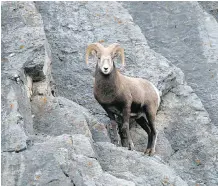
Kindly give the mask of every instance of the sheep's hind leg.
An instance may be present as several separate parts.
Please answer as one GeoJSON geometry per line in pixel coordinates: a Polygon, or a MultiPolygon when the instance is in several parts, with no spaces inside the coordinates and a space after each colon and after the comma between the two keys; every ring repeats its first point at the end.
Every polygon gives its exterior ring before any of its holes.
{"type": "Polygon", "coordinates": [[[157,134],[155,126],[155,121],[154,123],[155,118],[155,114],[156,115],[154,111],[153,112],[152,108],[147,108],[146,113],[147,121],[148,119],[148,124],[151,130],[151,144],[150,149],[146,149],[149,151],[146,151],[146,154],[151,155],[149,156],[154,155],[155,151],[156,140],[157,138],[157,134]]]}
{"type": "Polygon", "coordinates": [[[146,119],[147,118],[141,117],[138,119],[136,119],[136,121],[146,132],[148,136],[147,148],[146,149],[144,153],[146,154],[150,154],[149,153],[151,149],[152,136],[151,135],[151,130],[148,125],[148,123],[146,119]]]}

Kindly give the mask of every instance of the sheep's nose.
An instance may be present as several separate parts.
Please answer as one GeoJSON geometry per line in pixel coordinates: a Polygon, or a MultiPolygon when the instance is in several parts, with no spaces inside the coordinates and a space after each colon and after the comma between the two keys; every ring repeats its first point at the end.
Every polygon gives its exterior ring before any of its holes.
{"type": "Polygon", "coordinates": [[[104,70],[108,70],[109,69],[104,67],[104,70]]]}

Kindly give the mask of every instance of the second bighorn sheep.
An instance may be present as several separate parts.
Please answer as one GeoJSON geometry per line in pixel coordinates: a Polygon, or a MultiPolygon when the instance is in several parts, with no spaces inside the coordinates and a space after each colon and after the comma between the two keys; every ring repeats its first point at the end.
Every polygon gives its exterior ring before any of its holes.
{"type": "Polygon", "coordinates": [[[97,61],[95,74],[94,93],[94,97],[107,113],[110,119],[116,140],[118,140],[117,131],[117,124],[115,120],[115,116],[120,116],[122,119],[122,126],[119,126],[119,131],[121,138],[122,146],[129,147],[130,151],[134,149],[134,145],[130,135],[129,126],[129,122],[130,118],[134,118],[139,125],[147,132],[148,136],[148,140],[147,147],[145,153],[150,155],[154,154],[155,150],[155,145],[157,137],[157,134],[154,121],[155,121],[156,114],[160,103],[160,99],[159,92],[153,84],[147,80],[139,78],[134,78],[125,76],[118,72],[115,66],[114,59],[120,55],[122,60],[122,64],[124,64],[124,49],[120,47],[120,45],[116,43],[112,44],[105,48],[104,46],[99,43],[93,43],[88,46],[86,52],[86,62],[88,65],[89,55],[91,54],[97,56],[97,61]]]}

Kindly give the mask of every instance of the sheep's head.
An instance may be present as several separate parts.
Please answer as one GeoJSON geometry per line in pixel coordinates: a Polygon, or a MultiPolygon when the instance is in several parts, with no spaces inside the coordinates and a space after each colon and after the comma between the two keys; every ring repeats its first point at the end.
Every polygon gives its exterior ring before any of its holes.
{"type": "Polygon", "coordinates": [[[124,49],[120,47],[121,46],[117,43],[112,44],[105,48],[104,46],[99,43],[93,43],[88,46],[86,52],[86,62],[88,65],[88,60],[90,53],[93,55],[95,55],[97,58],[97,66],[101,71],[104,75],[109,75],[112,71],[114,68],[114,59],[120,55],[121,57],[122,63],[124,66],[124,49]]]}

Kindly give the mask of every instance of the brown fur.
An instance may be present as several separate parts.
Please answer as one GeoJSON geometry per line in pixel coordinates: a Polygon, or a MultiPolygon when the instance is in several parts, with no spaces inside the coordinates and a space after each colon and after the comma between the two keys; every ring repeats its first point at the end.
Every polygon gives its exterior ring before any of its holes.
{"type": "MultiPolygon", "coordinates": [[[[137,123],[147,132],[148,136],[148,141],[147,148],[145,152],[150,155],[155,152],[155,141],[157,136],[154,122],[157,111],[159,105],[158,100],[158,96],[154,88],[149,81],[139,78],[134,78],[125,76],[118,72],[114,63],[113,65],[113,69],[109,75],[106,75],[102,73],[97,64],[96,67],[95,78],[94,91],[94,95],[96,99],[106,111],[111,121],[114,132],[117,133],[116,128],[115,115],[121,116],[123,120],[123,124],[120,128],[121,140],[123,146],[127,146],[131,149],[135,149],[130,135],[129,128],[129,121],[130,117],[134,117],[137,123]]],[[[114,138],[117,138],[116,133],[114,138]]]]}

